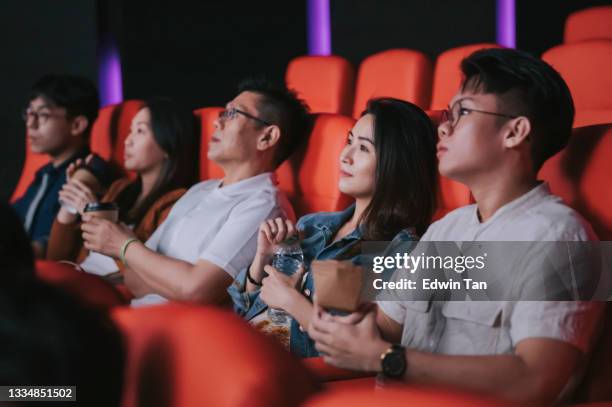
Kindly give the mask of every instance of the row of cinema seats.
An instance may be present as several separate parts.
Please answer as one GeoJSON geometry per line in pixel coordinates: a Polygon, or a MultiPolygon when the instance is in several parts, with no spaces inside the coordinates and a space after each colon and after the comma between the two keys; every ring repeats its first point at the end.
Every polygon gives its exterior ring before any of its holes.
{"type": "MultiPolygon", "coordinates": [[[[424,406],[445,405],[488,406],[503,405],[500,401],[443,389],[426,389],[410,386],[388,389],[384,392],[374,391],[376,384],[374,377],[334,368],[325,364],[320,357],[300,361],[277,347],[274,342],[251,329],[249,325],[228,311],[204,307],[173,304],[143,309],[126,308],[130,297],[98,277],[77,272],[68,265],[45,261],[36,263],[39,277],[72,293],[91,305],[112,310],[112,314],[127,339],[127,368],[125,382],[124,407],[143,405],[152,406],[250,405],[257,406],[275,406],[296,405],[306,399],[305,405],[312,407],[361,406],[398,406],[407,403],[424,406]]],[[[612,190],[609,186],[609,175],[612,171],[612,124],[576,128],[568,146],[561,152],[546,162],[539,176],[550,183],[552,190],[585,216],[594,227],[601,240],[612,240],[612,190]]],[[[612,308],[609,302],[603,333],[592,360],[580,393],[587,401],[612,400],[612,308]]],[[[334,126],[335,131],[346,130],[352,123],[351,119],[334,115],[319,115],[312,137],[327,126],[334,126]]],[[[306,151],[305,158],[314,172],[319,165],[326,169],[325,151],[335,146],[325,143],[321,150],[306,151]]],[[[305,210],[320,210],[319,205],[340,205],[340,196],[310,202],[305,210]]],[[[321,181],[332,182],[330,171],[312,174],[321,181]]],[[[212,177],[218,169],[204,160],[202,166],[212,177]]],[[[332,140],[319,136],[314,144],[332,140]]],[[[198,112],[214,116],[212,108],[198,112]]],[[[308,172],[298,178],[308,179],[308,172]]]]}
{"type": "MultiPolygon", "coordinates": [[[[313,112],[338,113],[357,118],[364,109],[367,100],[373,97],[389,96],[410,101],[422,108],[436,110],[444,108],[459,86],[461,79],[459,64],[464,57],[481,48],[500,47],[492,43],[481,43],[454,48],[441,53],[433,64],[427,56],[419,51],[407,49],[392,49],[371,55],[362,61],[356,73],[350,62],[340,56],[303,56],[293,59],[287,67],[285,78],[289,87],[294,88],[309,104],[313,112]]],[[[576,125],[585,125],[612,122],[612,94],[601,89],[610,89],[612,78],[608,73],[612,60],[612,5],[583,10],[570,15],[566,21],[565,43],[554,47],[544,53],[541,57],[559,71],[567,82],[574,96],[577,110],[576,125]]]]}
{"type": "MultiPolygon", "coordinates": [[[[460,61],[477,49],[499,47],[495,44],[474,44],[445,51],[437,58],[434,69],[428,58],[422,52],[406,49],[392,49],[369,56],[360,64],[354,85],[354,70],[350,63],[340,56],[304,56],[293,59],[289,64],[286,73],[286,84],[298,91],[299,95],[309,103],[313,112],[338,113],[358,117],[364,109],[369,98],[388,96],[409,101],[424,109],[444,109],[461,82],[460,61]]],[[[612,61],[612,39],[602,39],[555,46],[544,53],[541,57],[561,73],[573,94],[576,108],[576,125],[604,123],[612,121],[612,92],[601,91],[612,87],[612,77],[609,72],[612,61]]]]}

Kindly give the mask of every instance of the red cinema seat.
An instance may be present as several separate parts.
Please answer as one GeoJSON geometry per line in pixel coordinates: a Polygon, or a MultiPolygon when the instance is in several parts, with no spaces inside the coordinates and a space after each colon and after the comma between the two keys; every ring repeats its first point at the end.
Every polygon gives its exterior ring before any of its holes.
{"type": "Polygon", "coordinates": [[[20,198],[26,191],[28,187],[34,180],[37,171],[49,162],[49,157],[45,154],[39,154],[31,151],[29,140],[26,135],[25,152],[25,158],[20,177],[11,197],[11,202],[13,202],[20,198]]]}
{"type": "Polygon", "coordinates": [[[433,82],[431,102],[431,109],[437,110],[446,108],[451,99],[457,92],[462,81],[462,74],[460,68],[461,61],[466,57],[478,50],[488,48],[499,48],[499,45],[491,43],[482,43],[478,44],[468,45],[451,49],[444,52],[439,55],[436,61],[433,77],[433,82]]]}
{"type": "Polygon", "coordinates": [[[542,58],[556,69],[567,83],[573,97],[576,110],[576,115],[574,127],[581,127],[587,125],[607,123],[612,122],[612,76],[609,69],[612,65],[612,40],[595,40],[580,43],[559,45],[550,49],[543,54],[542,58]]]}
{"type": "Polygon", "coordinates": [[[601,39],[608,39],[612,40],[612,6],[602,6],[584,9],[570,14],[566,20],[564,31],[564,43],[574,43],[588,40],[601,39]]]}
{"type": "Polygon", "coordinates": [[[298,405],[319,388],[319,384],[309,371],[291,354],[282,349],[273,339],[262,335],[233,313],[213,307],[203,307],[173,304],[136,309],[123,308],[113,310],[113,317],[125,335],[127,344],[127,367],[123,407],[148,406],[170,407],[233,406],[291,406],[298,405]]]}
{"type": "Polygon", "coordinates": [[[312,113],[334,113],[347,115],[351,114],[353,104],[354,70],[349,61],[339,56],[301,56],[291,60],[287,68],[285,78],[287,87],[296,91],[299,97],[307,103],[312,113]]]}
{"type": "Polygon", "coordinates": [[[36,263],[36,274],[39,279],[47,283],[57,287],[71,294],[87,305],[105,309],[126,304],[126,301],[122,294],[109,283],[100,277],[77,270],[72,265],[58,262],[37,260],[36,263]]]}
{"type": "MultiPolygon", "coordinates": [[[[599,338],[599,342],[595,346],[585,377],[578,390],[578,395],[582,401],[597,402],[607,401],[610,403],[594,404],[588,405],[594,407],[599,406],[603,407],[605,406],[612,407],[612,368],[612,302],[607,302],[605,312],[603,329],[599,338]]],[[[587,407],[586,404],[581,407],[587,407]]]]}
{"type": "Polygon", "coordinates": [[[379,388],[369,385],[368,381],[362,379],[353,385],[340,387],[336,386],[330,390],[314,397],[304,404],[305,407],[338,407],[342,406],[359,407],[403,407],[407,406],[430,407],[448,406],[459,407],[500,407],[512,405],[500,400],[484,396],[438,388],[428,388],[395,384],[379,388]]]}
{"type": "Polygon", "coordinates": [[[565,202],[576,210],[591,223],[600,240],[612,240],[612,190],[610,182],[610,174],[612,174],[612,124],[591,126],[575,129],[565,149],[545,162],[539,174],[540,178],[548,182],[553,193],[563,198],[565,202]]]}
{"type": "Polygon", "coordinates": [[[429,105],[431,90],[432,64],[426,55],[418,51],[406,49],[392,49],[369,56],[361,64],[359,68],[356,85],[355,102],[353,112],[353,117],[358,118],[365,109],[368,100],[372,98],[385,97],[393,97],[411,102],[425,110],[429,105]]]}
{"type": "Polygon", "coordinates": [[[214,132],[214,120],[218,118],[220,113],[225,109],[221,107],[205,107],[194,110],[194,115],[199,119],[200,125],[200,154],[199,159],[200,168],[199,172],[200,180],[215,179],[223,178],[224,174],[222,169],[212,161],[207,159],[208,146],[211,138],[214,132]]]}
{"type": "Polygon", "coordinates": [[[302,158],[299,162],[294,181],[288,180],[279,174],[280,186],[289,195],[298,218],[305,214],[324,211],[339,211],[345,209],[353,200],[338,190],[340,153],[346,144],[349,131],[355,123],[354,119],[345,116],[329,114],[320,114],[315,117],[314,125],[302,158]]]}

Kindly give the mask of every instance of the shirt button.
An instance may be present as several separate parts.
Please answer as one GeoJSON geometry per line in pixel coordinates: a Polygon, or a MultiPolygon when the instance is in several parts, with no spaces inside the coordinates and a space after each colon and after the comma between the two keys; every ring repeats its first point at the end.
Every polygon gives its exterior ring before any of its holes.
{"type": "Polygon", "coordinates": [[[304,294],[307,296],[310,296],[311,294],[311,290],[307,288],[304,290],[304,294]]]}
{"type": "Polygon", "coordinates": [[[299,331],[301,332],[305,332],[305,330],[300,324],[299,326],[299,331]]]}

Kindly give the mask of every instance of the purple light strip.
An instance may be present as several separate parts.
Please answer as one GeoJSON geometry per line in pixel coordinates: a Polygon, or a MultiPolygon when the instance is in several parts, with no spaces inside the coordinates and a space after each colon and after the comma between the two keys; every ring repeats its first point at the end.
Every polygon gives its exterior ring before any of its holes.
{"type": "Polygon", "coordinates": [[[496,8],[497,20],[497,43],[508,48],[516,48],[516,20],[515,9],[516,7],[515,0],[497,0],[496,8]]]}
{"type": "Polygon", "coordinates": [[[331,37],[330,14],[329,0],[307,0],[307,10],[308,48],[309,55],[331,55],[331,37]]]}
{"type": "Polygon", "coordinates": [[[98,83],[100,91],[100,101],[102,106],[123,102],[121,65],[119,53],[117,48],[113,41],[108,40],[100,42],[100,47],[98,61],[99,65],[98,72],[98,83]]]}

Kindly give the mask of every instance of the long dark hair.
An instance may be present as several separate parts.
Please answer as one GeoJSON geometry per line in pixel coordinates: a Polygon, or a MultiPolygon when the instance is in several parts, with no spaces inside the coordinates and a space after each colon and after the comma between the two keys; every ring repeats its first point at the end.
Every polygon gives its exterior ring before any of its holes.
{"type": "Polygon", "coordinates": [[[172,100],[164,98],[153,98],[145,101],[143,108],[148,108],[150,113],[151,130],[156,143],[167,155],[162,167],[159,177],[150,193],[136,205],[136,201],[142,189],[142,184],[140,176],[120,193],[116,199],[120,212],[119,219],[128,224],[139,224],[151,206],[164,194],[175,189],[191,186],[196,180],[197,148],[197,141],[193,124],[194,119],[190,112],[184,110],[172,100]]]}
{"type": "Polygon", "coordinates": [[[370,114],[374,115],[374,142],[377,160],[375,179],[375,187],[372,199],[362,215],[361,223],[365,228],[365,239],[370,240],[389,240],[405,227],[414,227],[419,235],[423,234],[431,222],[436,206],[437,179],[436,144],[437,137],[432,122],[423,110],[411,103],[393,98],[380,98],[369,101],[366,109],[362,115],[370,114]]]}

